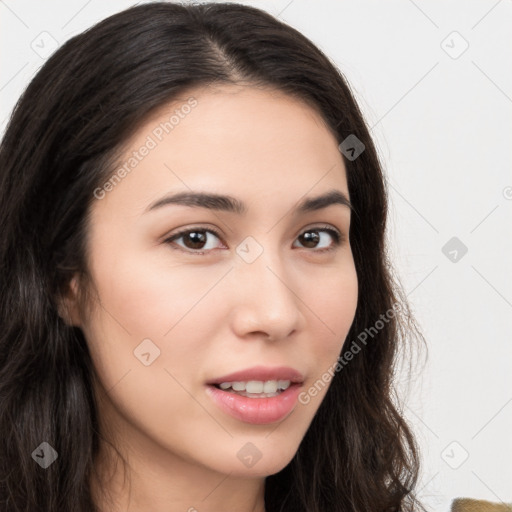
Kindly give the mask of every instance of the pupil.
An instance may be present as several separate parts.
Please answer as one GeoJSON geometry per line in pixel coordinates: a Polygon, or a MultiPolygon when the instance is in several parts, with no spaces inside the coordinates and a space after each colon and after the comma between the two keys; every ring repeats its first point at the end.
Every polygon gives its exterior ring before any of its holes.
{"type": "Polygon", "coordinates": [[[203,248],[201,247],[196,247],[197,244],[201,245],[202,244],[206,243],[206,237],[204,232],[191,232],[185,237],[187,238],[191,240],[192,240],[192,246],[194,246],[190,248],[197,249],[203,248]],[[196,240],[193,239],[195,238],[196,240]]]}
{"type": "Polygon", "coordinates": [[[316,242],[317,244],[319,241],[319,236],[317,232],[311,231],[312,232],[307,232],[302,235],[301,235],[306,241],[307,242],[302,242],[305,246],[310,247],[314,247],[316,242]],[[312,244],[314,244],[309,246],[307,245],[308,243],[312,244]]]}

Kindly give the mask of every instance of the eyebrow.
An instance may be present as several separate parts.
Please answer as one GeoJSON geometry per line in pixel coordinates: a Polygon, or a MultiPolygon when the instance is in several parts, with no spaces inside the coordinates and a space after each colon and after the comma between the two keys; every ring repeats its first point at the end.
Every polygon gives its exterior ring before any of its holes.
{"type": "MultiPolygon", "coordinates": [[[[181,192],[165,196],[153,203],[145,210],[148,212],[169,205],[178,205],[222,211],[243,215],[247,213],[247,207],[243,202],[236,198],[228,195],[222,195],[213,193],[199,192],[181,192]]],[[[295,207],[295,211],[300,214],[316,211],[337,204],[345,206],[351,210],[354,209],[345,193],[341,191],[333,189],[321,195],[304,199],[295,207]]]]}

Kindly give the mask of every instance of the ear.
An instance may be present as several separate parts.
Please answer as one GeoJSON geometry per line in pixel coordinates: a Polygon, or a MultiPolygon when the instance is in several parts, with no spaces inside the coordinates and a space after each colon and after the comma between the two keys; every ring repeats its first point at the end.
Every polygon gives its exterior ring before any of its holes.
{"type": "Polygon", "coordinates": [[[81,323],[78,298],[79,296],[79,289],[78,276],[74,275],[72,279],[68,283],[66,287],[63,291],[59,300],[58,307],[58,312],[60,316],[68,326],[81,327],[81,323]]]}

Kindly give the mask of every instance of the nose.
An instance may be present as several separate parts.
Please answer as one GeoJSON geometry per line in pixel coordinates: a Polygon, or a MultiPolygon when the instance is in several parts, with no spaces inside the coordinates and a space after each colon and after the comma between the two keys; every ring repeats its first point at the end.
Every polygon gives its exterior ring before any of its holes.
{"type": "Polygon", "coordinates": [[[276,251],[265,249],[251,264],[241,258],[231,273],[231,278],[234,284],[232,289],[237,290],[232,294],[231,313],[232,327],[237,336],[241,338],[254,337],[258,335],[263,336],[273,341],[284,339],[288,337],[295,331],[301,328],[304,320],[302,312],[304,304],[296,292],[290,269],[276,251]]]}

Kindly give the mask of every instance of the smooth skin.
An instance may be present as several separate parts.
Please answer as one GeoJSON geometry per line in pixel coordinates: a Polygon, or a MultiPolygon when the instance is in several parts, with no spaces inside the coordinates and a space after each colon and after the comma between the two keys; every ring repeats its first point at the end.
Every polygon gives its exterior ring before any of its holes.
{"type": "Polygon", "coordinates": [[[92,315],[86,315],[75,298],[80,282],[73,278],[65,304],[68,322],[83,329],[100,384],[96,389],[101,427],[130,464],[131,492],[109,444],[103,444],[97,467],[102,475],[101,484],[113,495],[114,503],[101,502],[102,510],[168,512],[247,512],[264,511],[264,478],[283,469],[293,457],[327,391],[328,384],[305,405],[299,403],[281,423],[255,425],[238,420],[220,410],[205,391],[207,380],[257,365],[291,366],[305,375],[304,390],[309,389],[337,360],[354,317],[358,298],[357,277],[349,241],[350,209],[338,203],[303,215],[294,211],[299,201],[336,189],[349,196],[344,163],[335,138],[316,111],[301,101],[276,90],[248,85],[198,88],[153,113],[127,142],[120,167],[155,134],[154,130],[193,95],[197,103],[122,180],[92,204],[88,238],[88,268],[95,287],[92,315]],[[171,193],[194,191],[226,194],[241,200],[248,209],[245,214],[172,204],[148,211],[149,205],[171,193]],[[161,354],[147,366],[133,353],[145,338],[159,348],[161,354]],[[260,461],[248,468],[236,455],[250,441],[261,453],[260,461]],[[248,251],[261,247],[262,253],[249,264],[236,250],[247,237],[255,241],[248,251]],[[187,235],[170,242],[172,235],[185,228],[217,229],[222,236],[207,232],[200,239],[187,235]],[[343,237],[338,247],[325,226],[338,230],[343,237]],[[301,235],[312,232],[320,236],[316,242],[301,235]]]}

